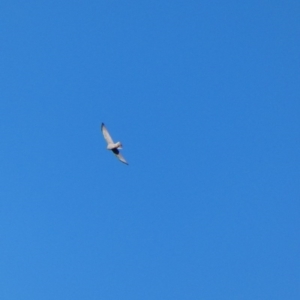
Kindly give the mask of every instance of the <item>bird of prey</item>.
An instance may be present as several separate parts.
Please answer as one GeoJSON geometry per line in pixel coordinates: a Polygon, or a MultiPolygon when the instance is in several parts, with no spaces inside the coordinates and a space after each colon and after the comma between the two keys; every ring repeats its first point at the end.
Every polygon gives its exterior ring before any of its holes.
{"type": "Polygon", "coordinates": [[[106,140],[107,144],[107,150],[111,150],[117,157],[123,163],[128,165],[127,161],[125,159],[122,155],[119,150],[122,149],[122,145],[121,142],[114,143],[104,123],[102,123],[101,126],[101,130],[105,140],[106,140]]]}

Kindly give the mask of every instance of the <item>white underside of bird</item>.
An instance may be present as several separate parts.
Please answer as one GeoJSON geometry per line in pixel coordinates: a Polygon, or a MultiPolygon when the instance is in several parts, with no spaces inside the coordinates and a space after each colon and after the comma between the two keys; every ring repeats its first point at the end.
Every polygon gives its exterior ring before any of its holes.
{"type": "Polygon", "coordinates": [[[106,140],[107,144],[107,150],[111,150],[121,162],[128,165],[127,161],[125,159],[122,155],[119,150],[123,149],[122,148],[122,146],[121,142],[118,142],[114,143],[114,142],[103,122],[101,125],[101,130],[105,140],[106,140]]]}

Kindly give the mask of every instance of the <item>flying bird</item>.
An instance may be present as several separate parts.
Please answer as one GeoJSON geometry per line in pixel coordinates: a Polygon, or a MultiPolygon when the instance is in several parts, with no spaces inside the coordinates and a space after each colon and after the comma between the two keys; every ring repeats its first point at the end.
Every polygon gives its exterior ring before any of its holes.
{"type": "Polygon", "coordinates": [[[104,123],[102,123],[101,126],[101,130],[105,140],[106,140],[107,144],[107,150],[111,150],[117,157],[123,163],[128,165],[127,161],[125,159],[122,155],[119,150],[122,149],[122,145],[121,142],[114,143],[104,123]]]}

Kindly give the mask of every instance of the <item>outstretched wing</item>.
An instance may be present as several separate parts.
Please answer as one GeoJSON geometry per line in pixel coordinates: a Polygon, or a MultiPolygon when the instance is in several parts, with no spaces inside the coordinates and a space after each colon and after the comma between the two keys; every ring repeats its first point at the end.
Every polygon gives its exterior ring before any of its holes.
{"type": "Polygon", "coordinates": [[[107,129],[104,124],[103,122],[101,125],[101,130],[105,140],[106,140],[107,144],[112,144],[114,143],[107,129]]]}
{"type": "Polygon", "coordinates": [[[128,165],[127,161],[125,159],[117,148],[111,150],[113,151],[113,152],[122,163],[123,161],[123,163],[128,165]]]}

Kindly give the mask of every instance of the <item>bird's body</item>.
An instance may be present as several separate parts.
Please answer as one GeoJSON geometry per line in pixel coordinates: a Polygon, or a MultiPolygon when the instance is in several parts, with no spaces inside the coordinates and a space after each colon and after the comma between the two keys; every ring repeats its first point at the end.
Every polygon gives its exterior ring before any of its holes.
{"type": "Polygon", "coordinates": [[[110,150],[118,148],[116,149],[122,149],[122,144],[119,142],[115,143],[111,143],[107,145],[107,149],[110,150]]]}
{"type": "Polygon", "coordinates": [[[107,150],[111,150],[117,157],[120,161],[128,165],[127,161],[126,161],[122,155],[119,150],[122,149],[122,145],[121,142],[114,143],[104,123],[102,123],[101,126],[101,130],[105,140],[106,140],[107,144],[107,150]]]}

